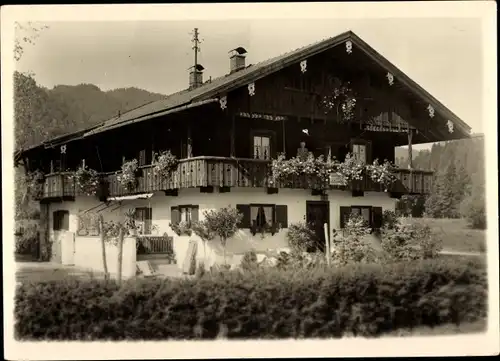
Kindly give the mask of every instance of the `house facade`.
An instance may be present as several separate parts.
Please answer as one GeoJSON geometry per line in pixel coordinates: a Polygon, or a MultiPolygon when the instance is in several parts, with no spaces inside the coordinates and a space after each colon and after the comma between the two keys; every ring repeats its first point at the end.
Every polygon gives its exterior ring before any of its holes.
{"type": "MultiPolygon", "coordinates": [[[[16,160],[22,160],[28,172],[39,170],[44,174],[39,195],[42,211],[40,224],[43,242],[51,242],[53,260],[71,264],[73,247],[64,247],[67,237],[96,237],[95,222],[90,215],[102,214],[105,220],[123,221],[127,210],[134,209],[141,237],[168,235],[180,266],[189,255],[189,241],[198,237],[177,231],[179,223],[202,220],[205,211],[231,206],[244,214],[238,233],[226,243],[229,255],[238,255],[250,250],[263,251],[287,247],[286,229],[293,223],[306,221],[315,224],[327,224],[329,233],[342,228],[346,214],[358,211],[374,229],[380,226],[382,210],[394,210],[397,199],[405,194],[424,194],[430,192],[433,173],[427,170],[410,169],[391,169],[396,181],[384,188],[365,175],[359,180],[343,184],[332,174],[327,183],[318,188],[299,175],[284,183],[273,178],[273,160],[312,156],[343,161],[350,156],[362,163],[371,164],[376,160],[394,162],[394,147],[407,145],[411,155],[411,145],[469,137],[470,127],[352,32],[348,32],[253,65],[245,64],[246,49],[237,48],[230,54],[228,74],[216,79],[203,81],[203,67],[198,64],[190,69],[188,89],[122,114],[95,127],[53,139],[41,145],[16,152],[16,160]],[[99,185],[95,194],[85,195],[75,182],[74,171],[83,164],[98,173],[99,185]],[[164,151],[168,151],[179,160],[166,177],[155,171],[154,160],[164,151]],[[121,167],[133,160],[137,163],[133,187],[125,187],[121,167]]],[[[211,242],[208,250],[199,244],[196,257],[218,262],[223,252],[219,242],[211,242]]],[[[324,231],[318,226],[318,235],[324,231]]]]}

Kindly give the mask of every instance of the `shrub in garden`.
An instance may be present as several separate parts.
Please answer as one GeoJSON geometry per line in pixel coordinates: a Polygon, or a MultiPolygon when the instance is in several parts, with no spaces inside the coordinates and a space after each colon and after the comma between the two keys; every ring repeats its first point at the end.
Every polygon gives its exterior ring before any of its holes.
{"type": "Polygon", "coordinates": [[[256,251],[249,251],[244,254],[241,264],[242,269],[247,270],[256,268],[258,265],[257,260],[257,256],[255,252],[256,251]]]}
{"type": "Polygon", "coordinates": [[[466,219],[470,228],[477,229],[487,229],[486,216],[486,203],[484,197],[484,192],[480,192],[476,191],[470,196],[463,200],[460,206],[461,215],[466,219]]]}
{"type": "Polygon", "coordinates": [[[314,230],[305,222],[299,222],[290,224],[286,235],[288,242],[289,247],[291,248],[292,252],[305,252],[313,248],[317,245],[319,241],[314,230]]]}
{"type": "Polygon", "coordinates": [[[32,254],[39,243],[38,227],[35,225],[30,225],[23,229],[21,235],[16,235],[15,240],[15,254],[32,254]]]}
{"type": "Polygon", "coordinates": [[[304,270],[257,269],[253,272],[228,271],[197,279],[184,280],[176,279],[127,281],[119,288],[115,282],[85,281],[71,281],[24,284],[17,288],[15,302],[15,334],[18,339],[83,340],[120,340],[215,339],[223,333],[228,339],[322,338],[341,337],[347,334],[375,336],[397,329],[474,321],[486,317],[487,307],[487,279],[485,265],[474,259],[452,262],[439,259],[388,264],[352,265],[339,268],[304,270]]]}
{"type": "Polygon", "coordinates": [[[437,257],[442,249],[442,241],[437,235],[433,234],[429,226],[416,223],[414,224],[397,224],[393,229],[385,228],[382,231],[382,246],[388,259],[398,261],[422,259],[433,258],[437,257]]]}
{"type": "Polygon", "coordinates": [[[395,227],[399,225],[399,218],[395,212],[389,210],[385,210],[383,211],[382,220],[382,228],[388,229],[392,229],[397,228],[395,227]]]}
{"type": "Polygon", "coordinates": [[[377,256],[375,251],[371,245],[365,240],[363,238],[369,234],[371,230],[367,225],[365,220],[362,216],[355,214],[351,214],[345,225],[345,227],[342,234],[335,233],[332,238],[332,258],[335,264],[340,265],[344,265],[350,263],[369,263],[377,260],[377,256]]]}
{"type": "Polygon", "coordinates": [[[236,208],[226,207],[218,210],[205,211],[204,214],[205,219],[204,224],[208,233],[218,235],[223,248],[224,263],[226,263],[226,245],[227,239],[233,236],[237,232],[239,223],[240,223],[243,216],[236,208]]]}

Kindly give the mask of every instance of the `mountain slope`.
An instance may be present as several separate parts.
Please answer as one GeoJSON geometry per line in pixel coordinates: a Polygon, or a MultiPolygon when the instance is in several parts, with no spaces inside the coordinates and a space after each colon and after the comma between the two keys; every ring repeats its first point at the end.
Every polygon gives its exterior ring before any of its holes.
{"type": "Polygon", "coordinates": [[[72,132],[90,127],[117,115],[150,102],[162,99],[165,95],[149,92],[145,90],[132,87],[103,91],[93,84],[82,84],[74,86],[58,85],[51,89],[44,88],[38,85],[33,78],[15,71],[14,77],[15,125],[16,148],[35,145],[52,137],[72,132]]]}

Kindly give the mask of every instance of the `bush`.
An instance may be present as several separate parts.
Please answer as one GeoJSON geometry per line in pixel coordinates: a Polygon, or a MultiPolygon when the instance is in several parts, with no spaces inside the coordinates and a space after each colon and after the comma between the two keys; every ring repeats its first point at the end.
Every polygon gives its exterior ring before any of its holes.
{"type": "Polygon", "coordinates": [[[429,226],[416,223],[414,224],[397,224],[393,229],[385,228],[382,231],[382,247],[386,254],[387,259],[394,261],[404,261],[422,259],[436,258],[442,249],[442,240],[432,233],[429,226]]]}
{"type": "Polygon", "coordinates": [[[253,251],[249,251],[244,254],[241,264],[242,269],[247,270],[253,269],[257,267],[258,266],[256,253],[253,251]]]}
{"type": "Polygon", "coordinates": [[[37,249],[39,246],[39,235],[37,226],[33,225],[29,225],[28,227],[24,228],[21,233],[15,236],[15,253],[21,255],[25,255],[32,254],[36,253],[37,249]]]}
{"type": "Polygon", "coordinates": [[[432,260],[383,265],[356,265],[335,269],[321,269],[297,271],[281,271],[274,268],[247,272],[229,271],[198,279],[133,280],[125,282],[120,289],[114,282],[84,281],[71,281],[24,284],[17,288],[15,307],[15,330],[17,339],[76,340],[123,340],[214,339],[221,337],[232,339],[321,338],[341,337],[347,334],[375,336],[397,329],[476,321],[486,316],[487,304],[487,279],[485,266],[477,260],[471,259],[458,262],[432,260]]]}
{"type": "Polygon", "coordinates": [[[349,263],[370,263],[376,261],[377,259],[375,251],[371,246],[364,238],[370,233],[370,229],[367,225],[365,220],[362,216],[355,214],[351,214],[346,224],[342,234],[335,233],[332,238],[332,257],[334,264],[341,265],[345,265],[349,263]]]}
{"type": "Polygon", "coordinates": [[[487,229],[486,216],[486,206],[484,196],[484,194],[478,192],[470,196],[463,201],[460,206],[461,214],[468,222],[469,227],[475,229],[487,229]]]}
{"type": "Polygon", "coordinates": [[[299,222],[290,224],[288,229],[287,236],[288,244],[292,251],[293,252],[305,252],[315,248],[318,245],[319,241],[314,230],[305,222],[299,222]]]}
{"type": "Polygon", "coordinates": [[[385,210],[383,211],[382,222],[382,228],[391,229],[397,228],[395,227],[399,225],[399,218],[395,212],[389,210],[385,210]]]}

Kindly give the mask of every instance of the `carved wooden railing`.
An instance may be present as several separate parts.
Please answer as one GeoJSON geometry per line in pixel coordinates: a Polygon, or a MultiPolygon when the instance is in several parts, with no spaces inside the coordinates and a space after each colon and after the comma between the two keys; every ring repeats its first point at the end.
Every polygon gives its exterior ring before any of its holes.
{"type": "Polygon", "coordinates": [[[152,236],[146,235],[144,236],[137,236],[137,245],[138,243],[137,252],[139,254],[174,254],[173,243],[173,237],[167,236],[152,236]]]}
{"type": "MultiPolygon", "coordinates": [[[[125,189],[118,180],[118,173],[101,174],[106,188],[105,193],[110,196],[120,196],[186,188],[209,187],[258,187],[281,188],[315,188],[305,177],[294,177],[287,182],[273,183],[270,176],[270,161],[244,158],[214,157],[203,156],[180,160],[176,170],[167,179],[155,173],[152,165],[144,166],[139,168],[136,188],[131,190],[125,189]]],[[[395,169],[394,173],[397,179],[387,191],[402,193],[425,194],[430,192],[432,184],[433,171],[428,171],[401,169],[395,169]]],[[[70,173],[58,173],[45,176],[43,198],[70,196],[76,195],[74,182],[69,177],[70,173]]],[[[365,176],[363,180],[354,182],[349,189],[364,191],[384,191],[383,187],[365,176]]],[[[328,187],[333,189],[338,188],[346,188],[332,183],[328,187]]]]}
{"type": "Polygon", "coordinates": [[[75,197],[75,184],[71,177],[72,172],[60,172],[58,173],[53,173],[46,175],[43,185],[43,189],[41,197],[43,199],[51,198],[68,197],[75,197]]]}

